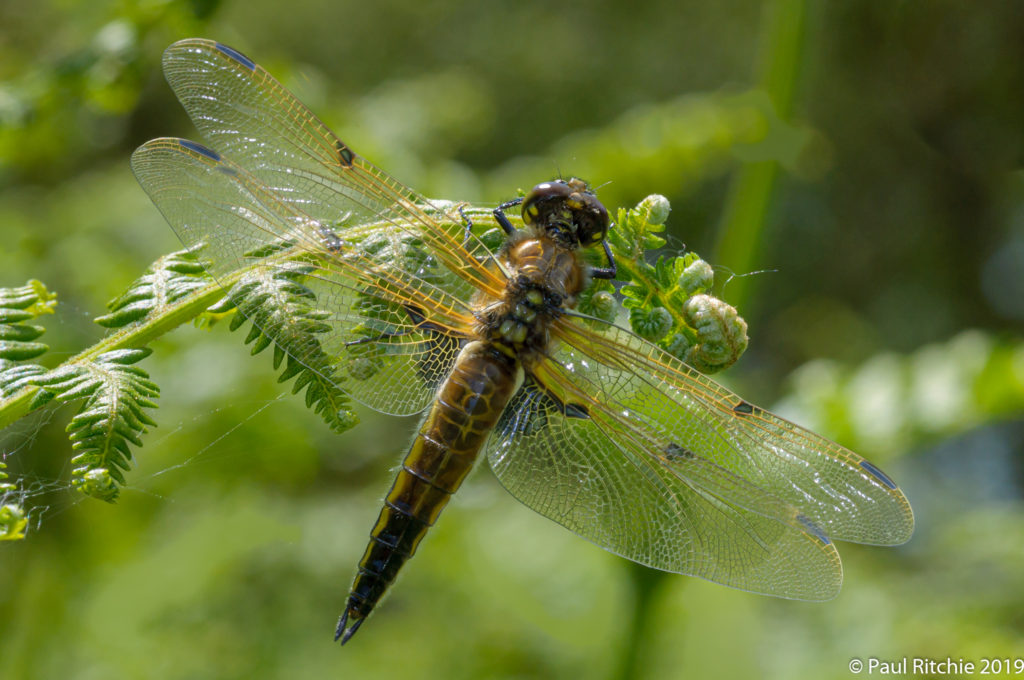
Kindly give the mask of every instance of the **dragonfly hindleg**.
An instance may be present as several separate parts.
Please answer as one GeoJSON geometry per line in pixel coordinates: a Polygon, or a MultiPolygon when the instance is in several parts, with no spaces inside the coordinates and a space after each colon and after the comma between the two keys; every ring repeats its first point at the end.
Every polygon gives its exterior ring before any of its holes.
{"type": "Polygon", "coordinates": [[[592,278],[603,279],[614,279],[617,272],[617,266],[607,240],[602,241],[604,251],[610,267],[604,268],[591,268],[590,273],[592,278]]]}

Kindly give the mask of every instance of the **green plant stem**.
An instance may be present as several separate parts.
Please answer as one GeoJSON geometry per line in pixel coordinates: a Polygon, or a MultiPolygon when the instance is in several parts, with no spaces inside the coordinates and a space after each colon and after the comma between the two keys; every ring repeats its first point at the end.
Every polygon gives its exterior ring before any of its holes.
{"type": "MultiPolygon", "coordinates": [[[[244,270],[223,278],[221,283],[214,282],[177,302],[148,317],[142,322],[128,326],[104,338],[94,345],[65,361],[61,365],[87,362],[110,350],[144,347],[157,338],[199,315],[215,302],[223,297],[225,289],[222,285],[230,286],[243,274],[244,270]]],[[[8,398],[0,401],[0,430],[32,411],[33,399],[40,387],[30,385],[22,388],[8,398]]]]}
{"type": "Polygon", "coordinates": [[[629,561],[624,564],[633,593],[633,605],[626,633],[622,640],[622,654],[617,671],[612,677],[618,680],[636,680],[645,676],[643,659],[641,653],[649,637],[651,615],[657,600],[657,590],[670,574],[629,561]]]}
{"type": "MultiPolygon", "coordinates": [[[[101,354],[112,350],[144,347],[157,338],[198,316],[216,302],[223,298],[226,292],[250,270],[247,266],[228,274],[174,303],[164,306],[141,321],[127,326],[104,338],[89,348],[61,363],[60,366],[88,362],[101,354]]],[[[32,384],[22,388],[6,399],[0,400],[0,430],[34,410],[33,400],[40,388],[32,384]]],[[[349,229],[348,235],[358,237],[373,233],[381,226],[378,221],[349,229]]],[[[276,256],[286,260],[290,253],[286,250],[276,256]]],[[[269,262],[269,257],[262,262],[269,262]]]]}
{"type": "Polygon", "coordinates": [[[661,288],[659,283],[652,277],[647,275],[647,271],[643,264],[643,251],[639,256],[633,255],[624,256],[613,248],[613,253],[616,257],[616,265],[618,269],[617,280],[624,281],[631,281],[635,284],[639,284],[651,291],[643,307],[649,309],[652,305],[648,304],[653,299],[658,305],[665,308],[671,313],[676,324],[683,323],[681,312],[677,306],[668,303],[663,299],[672,291],[665,291],[665,295],[660,294],[661,288]]]}
{"type": "MultiPolygon", "coordinates": [[[[734,175],[719,231],[719,237],[713,260],[739,273],[751,272],[757,265],[755,256],[758,251],[779,169],[777,161],[762,161],[745,164],[734,175]]],[[[766,8],[762,31],[762,48],[757,67],[760,86],[768,95],[780,120],[788,121],[793,106],[806,33],[806,0],[776,0],[766,8]]],[[[730,304],[740,308],[750,293],[745,278],[737,278],[729,287],[730,304]]]]}

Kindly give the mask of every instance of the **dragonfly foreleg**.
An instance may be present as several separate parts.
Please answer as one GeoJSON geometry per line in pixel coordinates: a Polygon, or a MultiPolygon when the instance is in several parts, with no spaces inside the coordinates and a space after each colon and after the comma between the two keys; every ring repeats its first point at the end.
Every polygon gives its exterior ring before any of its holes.
{"type": "Polygon", "coordinates": [[[463,247],[466,247],[469,243],[472,233],[473,223],[470,217],[464,212],[464,206],[460,205],[458,208],[458,212],[463,221],[465,226],[464,233],[463,247]]]}
{"type": "Polygon", "coordinates": [[[521,204],[524,198],[520,197],[519,198],[504,202],[494,209],[493,214],[496,220],[508,236],[514,235],[516,229],[509,220],[504,211],[509,208],[521,204]]]}

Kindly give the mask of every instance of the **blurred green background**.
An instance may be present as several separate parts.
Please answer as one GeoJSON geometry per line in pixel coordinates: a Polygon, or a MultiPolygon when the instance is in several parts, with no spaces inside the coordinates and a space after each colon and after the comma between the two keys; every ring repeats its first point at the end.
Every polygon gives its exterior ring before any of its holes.
{"type": "Polygon", "coordinates": [[[371,621],[343,651],[330,643],[334,625],[384,491],[416,424],[360,411],[364,424],[339,438],[277,383],[267,355],[250,359],[239,335],[186,327],[158,341],[144,365],[162,389],[157,420],[117,505],[83,499],[69,488],[68,409],[36,414],[2,433],[0,455],[23,485],[33,521],[27,540],[0,545],[0,678],[846,678],[850,659],[1023,657],[1024,653],[1024,172],[1024,7],[1018,2],[812,2],[778,0],[517,3],[158,0],[83,2],[0,3],[0,287],[40,278],[61,295],[57,316],[45,318],[50,366],[103,337],[91,320],[154,259],[181,246],[128,172],[129,152],[151,136],[196,135],[160,75],[160,51],[179,37],[206,36],[235,46],[268,68],[358,151],[428,196],[494,202],[559,173],[582,175],[598,185],[607,206],[631,205],[653,192],[672,199],[671,247],[694,249],[718,268],[718,292],[750,322],[751,349],[724,378],[744,395],[865,454],[903,485],[918,517],[916,536],[899,549],[840,544],[847,580],[837,600],[816,604],[775,600],[633,567],[518,505],[483,468],[473,475],[371,621]]]}

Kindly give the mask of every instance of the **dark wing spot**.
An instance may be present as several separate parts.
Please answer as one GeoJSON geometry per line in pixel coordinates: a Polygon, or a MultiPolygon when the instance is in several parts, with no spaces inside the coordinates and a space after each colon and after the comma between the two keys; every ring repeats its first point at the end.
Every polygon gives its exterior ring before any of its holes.
{"type": "Polygon", "coordinates": [[[688,449],[672,442],[664,450],[665,457],[671,461],[688,460],[692,460],[696,458],[696,454],[688,449]]]}
{"type": "Polygon", "coordinates": [[[319,233],[323,241],[325,249],[332,253],[336,253],[342,250],[344,246],[344,243],[331,228],[321,226],[319,229],[319,233]]]}
{"type": "Polygon", "coordinates": [[[825,533],[823,529],[806,516],[807,515],[799,514],[795,517],[805,529],[809,533],[815,537],[825,545],[829,545],[831,542],[825,533]]]}
{"type": "Polygon", "coordinates": [[[897,487],[896,483],[876,466],[866,460],[860,461],[860,466],[883,484],[890,489],[896,489],[897,487]]]}
{"type": "Polygon", "coordinates": [[[495,432],[505,438],[524,436],[533,436],[541,432],[548,427],[548,414],[554,406],[549,398],[544,393],[540,391],[537,382],[528,374],[523,383],[510,402],[509,406],[504,409],[495,428],[495,432]]]}
{"type": "Polygon", "coordinates": [[[251,71],[255,70],[256,66],[254,62],[242,53],[228,46],[218,43],[215,44],[216,49],[235,61],[239,63],[251,71]]]}
{"type": "Polygon", "coordinates": [[[422,309],[412,304],[403,304],[401,305],[415,326],[419,329],[426,332],[435,333],[451,337],[453,332],[446,327],[426,321],[426,318],[422,309]]]}
{"type": "Polygon", "coordinates": [[[216,162],[220,162],[221,158],[219,154],[212,150],[198,143],[185,139],[177,139],[178,143],[183,147],[208,158],[216,162]]]}
{"type": "Polygon", "coordinates": [[[583,405],[572,403],[563,404],[563,413],[567,418],[586,419],[590,418],[588,409],[583,405]]]}
{"type": "Polygon", "coordinates": [[[507,407],[503,412],[494,430],[505,437],[518,436],[534,436],[549,427],[549,414],[555,410],[567,418],[582,419],[589,419],[589,411],[584,405],[573,403],[564,403],[553,395],[531,375],[527,374],[522,385],[510,403],[516,405],[507,407]]]}
{"type": "Polygon", "coordinates": [[[412,322],[418,326],[419,325],[424,323],[426,319],[422,309],[412,304],[403,304],[402,306],[412,322]]]}
{"type": "Polygon", "coordinates": [[[741,401],[733,406],[734,413],[744,415],[749,415],[753,413],[755,407],[751,404],[745,401],[741,401]]]}
{"type": "Polygon", "coordinates": [[[555,407],[557,411],[566,417],[578,419],[590,419],[589,411],[585,405],[569,402],[564,402],[553,394],[531,376],[527,378],[532,382],[533,388],[555,407]]]}
{"type": "Polygon", "coordinates": [[[346,167],[351,167],[355,157],[355,154],[340,140],[336,142],[336,147],[341,164],[346,167]]]}

